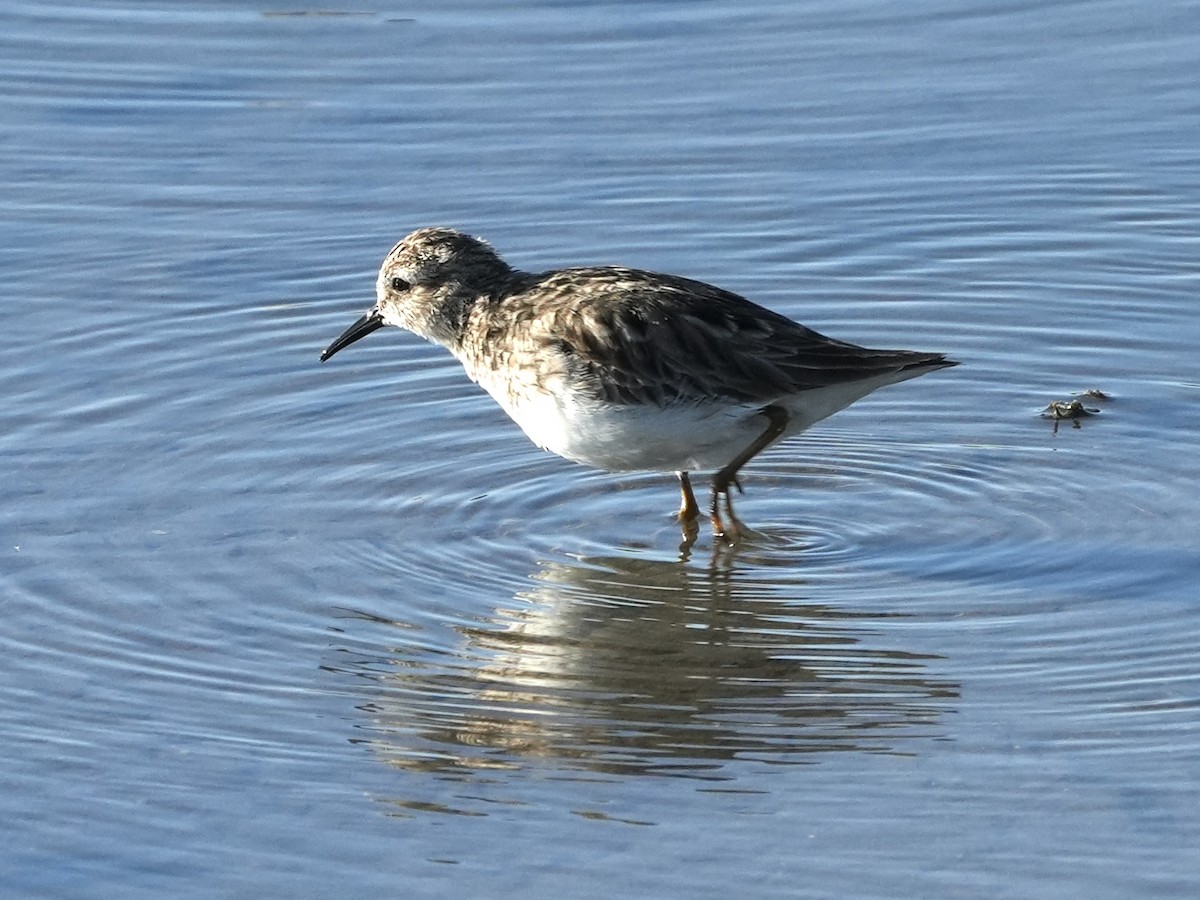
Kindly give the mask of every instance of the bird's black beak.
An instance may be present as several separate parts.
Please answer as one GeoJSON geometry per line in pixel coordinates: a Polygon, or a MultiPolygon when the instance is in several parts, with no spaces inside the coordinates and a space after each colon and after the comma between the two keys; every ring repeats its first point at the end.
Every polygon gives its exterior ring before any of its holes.
{"type": "Polygon", "coordinates": [[[327,347],[320,356],[320,361],[325,362],[337,352],[385,325],[382,317],[377,309],[372,309],[357,320],[327,347]]]}

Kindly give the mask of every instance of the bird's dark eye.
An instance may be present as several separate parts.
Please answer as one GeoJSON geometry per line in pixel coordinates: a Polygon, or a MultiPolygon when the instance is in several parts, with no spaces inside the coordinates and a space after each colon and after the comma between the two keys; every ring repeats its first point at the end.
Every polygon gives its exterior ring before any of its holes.
{"type": "Polygon", "coordinates": [[[394,291],[401,292],[408,290],[411,286],[409,282],[399,277],[392,277],[390,281],[390,286],[394,291]]]}

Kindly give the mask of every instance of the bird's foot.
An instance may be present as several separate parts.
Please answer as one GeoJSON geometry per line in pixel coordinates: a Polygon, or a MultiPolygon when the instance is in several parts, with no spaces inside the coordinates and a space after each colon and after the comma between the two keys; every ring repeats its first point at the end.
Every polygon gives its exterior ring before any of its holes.
{"type": "MultiPolygon", "coordinates": [[[[731,544],[740,540],[746,531],[745,526],[734,512],[728,485],[720,487],[714,484],[710,514],[710,518],[713,528],[715,537],[731,544]],[[723,497],[724,515],[721,510],[723,497]]],[[[731,479],[731,483],[736,484],[741,491],[741,487],[736,479],[731,479]]]]}

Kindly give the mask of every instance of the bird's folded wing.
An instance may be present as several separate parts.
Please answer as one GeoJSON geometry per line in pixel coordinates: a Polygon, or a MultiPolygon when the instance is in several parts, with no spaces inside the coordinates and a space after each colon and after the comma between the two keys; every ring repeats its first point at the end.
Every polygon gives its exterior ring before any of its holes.
{"type": "Polygon", "coordinates": [[[538,339],[548,351],[560,353],[570,378],[605,402],[664,405],[693,402],[766,402],[803,391],[944,363],[940,354],[864,348],[829,338],[732,293],[701,282],[635,270],[597,269],[555,272],[555,280],[570,276],[561,286],[549,280],[538,287],[555,297],[555,314],[541,319],[543,329],[538,339]],[[571,288],[571,284],[586,284],[586,291],[571,288]]]}

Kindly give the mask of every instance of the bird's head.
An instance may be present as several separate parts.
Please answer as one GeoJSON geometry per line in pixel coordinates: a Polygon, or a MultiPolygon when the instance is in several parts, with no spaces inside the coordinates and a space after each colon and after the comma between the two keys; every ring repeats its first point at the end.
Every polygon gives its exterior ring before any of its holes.
{"type": "Polygon", "coordinates": [[[496,294],[513,272],[486,242],[461,232],[446,228],[432,227],[413,231],[393,247],[381,265],[376,284],[376,305],[331,344],[320,356],[324,362],[338,351],[384,325],[397,325],[445,347],[457,342],[467,310],[479,297],[496,294]]]}

